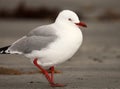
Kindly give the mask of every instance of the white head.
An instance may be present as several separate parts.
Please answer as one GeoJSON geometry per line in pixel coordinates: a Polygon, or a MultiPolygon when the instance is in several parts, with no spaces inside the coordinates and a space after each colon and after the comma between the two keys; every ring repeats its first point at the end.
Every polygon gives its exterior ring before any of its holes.
{"type": "Polygon", "coordinates": [[[81,23],[76,13],[72,11],[68,10],[64,10],[60,12],[55,22],[64,21],[70,23],[68,22],[75,24],[79,26],[87,27],[87,25],[82,22],[81,23]]]}

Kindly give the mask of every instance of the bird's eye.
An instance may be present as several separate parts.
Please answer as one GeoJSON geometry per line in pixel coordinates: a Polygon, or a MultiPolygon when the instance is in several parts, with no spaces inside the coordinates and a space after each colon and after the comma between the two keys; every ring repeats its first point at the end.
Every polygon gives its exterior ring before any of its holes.
{"type": "Polygon", "coordinates": [[[70,18],[67,20],[72,21],[72,19],[70,18]]]}

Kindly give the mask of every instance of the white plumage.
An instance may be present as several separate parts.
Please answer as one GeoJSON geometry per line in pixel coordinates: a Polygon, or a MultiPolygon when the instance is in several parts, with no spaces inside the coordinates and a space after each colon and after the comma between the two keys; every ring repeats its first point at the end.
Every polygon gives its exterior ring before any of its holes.
{"type": "Polygon", "coordinates": [[[65,10],[61,12],[60,13],[56,19],[57,20],[53,23],[49,25],[46,25],[38,27],[31,31],[25,36],[21,38],[16,41],[11,45],[1,48],[0,49],[0,54],[13,54],[17,53],[18,54],[22,54],[31,59],[32,63],[34,63],[42,72],[45,76],[48,81],[52,87],[61,87],[65,85],[54,83],[54,76],[53,78],[54,70],[54,65],[56,65],[66,61],[72,57],[76,52],[79,48],[82,43],[83,38],[82,33],[79,27],[80,26],[87,27],[82,21],[81,23],[77,15],[72,11],[68,10],[65,10]],[[49,73],[41,66],[49,66],[51,71],[51,75],[47,74],[49,73]]]}
{"type": "MultiPolygon", "coordinates": [[[[55,36],[54,40],[49,42],[48,41],[50,40],[46,40],[46,42],[47,43],[43,45],[49,44],[47,46],[40,48],[38,47],[38,49],[32,49],[32,51],[27,53],[26,54],[28,48],[25,47],[28,46],[32,43],[29,43],[29,40],[26,41],[26,39],[29,39],[29,37],[25,36],[22,38],[13,43],[11,47],[9,47],[10,54],[11,53],[20,53],[24,54],[24,55],[32,60],[36,58],[38,58],[38,63],[42,66],[52,66],[63,62],[67,60],[73,56],[79,48],[82,42],[83,38],[82,33],[80,29],[75,23],[79,23],[80,22],[78,17],[74,12],[67,10],[65,10],[61,12],[56,19],[55,23],[48,25],[43,26],[36,29],[30,32],[29,34],[33,34],[29,36],[32,37],[35,35],[37,37],[41,36],[43,32],[43,34],[52,34],[52,36],[55,36]],[[22,48],[24,49],[19,49],[22,48]],[[26,46],[23,46],[24,45],[26,46]]],[[[40,39],[35,39],[33,38],[33,42],[36,40],[35,43],[37,45],[32,45],[32,47],[38,45],[41,45],[42,43],[43,42],[39,43],[40,40],[45,40],[40,38],[40,39]]],[[[49,36],[47,35],[43,36],[46,38],[49,38],[49,36]]]]}

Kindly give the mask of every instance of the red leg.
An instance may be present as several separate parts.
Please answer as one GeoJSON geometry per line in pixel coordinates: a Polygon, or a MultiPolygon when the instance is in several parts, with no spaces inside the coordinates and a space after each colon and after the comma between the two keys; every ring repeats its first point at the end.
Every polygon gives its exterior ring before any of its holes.
{"type": "Polygon", "coordinates": [[[37,61],[39,59],[36,59],[38,58],[34,59],[33,63],[40,69],[45,76],[48,81],[50,82],[48,83],[52,83],[51,79],[47,71],[38,64],[37,61]]]}
{"type": "Polygon", "coordinates": [[[54,66],[53,66],[51,67],[50,67],[51,79],[52,83],[54,80],[53,81],[54,77],[54,75],[53,77],[54,73],[54,66]]]}
{"type": "Polygon", "coordinates": [[[51,74],[51,81],[54,82],[50,85],[53,87],[64,87],[66,85],[58,84],[56,83],[55,85],[54,80],[54,66],[52,66],[51,68],[50,66],[51,74]]]}
{"type": "Polygon", "coordinates": [[[62,87],[66,85],[59,84],[55,84],[54,81],[54,75],[53,77],[54,73],[54,66],[50,67],[51,72],[51,76],[49,76],[48,72],[37,63],[37,59],[38,61],[37,57],[36,59],[34,59],[33,63],[40,69],[45,76],[48,81],[51,85],[53,87],[62,87]]]}

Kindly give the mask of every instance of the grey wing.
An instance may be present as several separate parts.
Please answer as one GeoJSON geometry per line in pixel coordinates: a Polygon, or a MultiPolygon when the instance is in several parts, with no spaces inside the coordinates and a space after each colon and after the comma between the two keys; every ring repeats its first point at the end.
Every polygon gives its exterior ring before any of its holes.
{"type": "Polygon", "coordinates": [[[33,35],[38,36],[54,36],[55,35],[55,31],[53,27],[48,25],[44,25],[46,26],[41,26],[31,31],[26,35],[29,36],[35,36],[33,35]]]}
{"type": "MultiPolygon", "coordinates": [[[[19,40],[14,43],[9,49],[11,51],[16,51],[21,52],[26,54],[32,52],[34,50],[40,50],[46,47],[56,39],[57,37],[54,32],[50,31],[47,30],[49,29],[43,29],[45,30],[41,29],[43,30],[39,29],[35,30],[37,29],[34,30],[27,34],[29,35],[25,36],[19,40]],[[50,33],[51,32],[53,33],[50,33]]],[[[52,30],[51,28],[50,30],[52,30]]]]}

